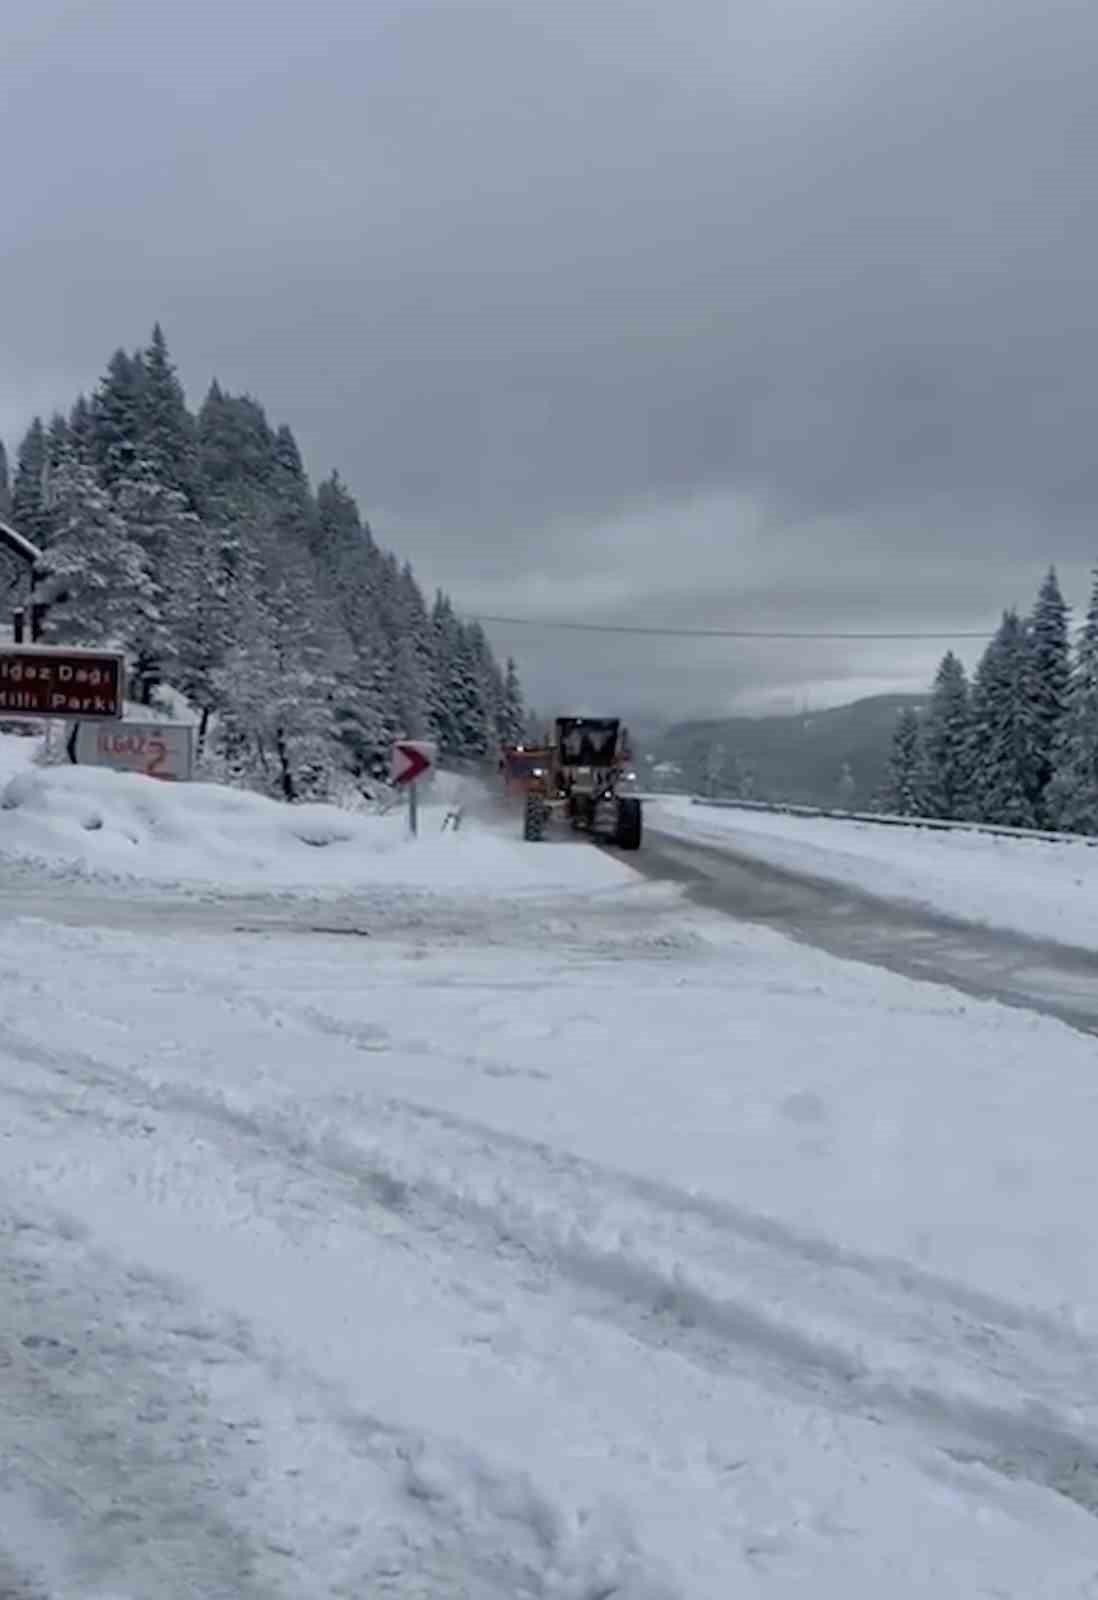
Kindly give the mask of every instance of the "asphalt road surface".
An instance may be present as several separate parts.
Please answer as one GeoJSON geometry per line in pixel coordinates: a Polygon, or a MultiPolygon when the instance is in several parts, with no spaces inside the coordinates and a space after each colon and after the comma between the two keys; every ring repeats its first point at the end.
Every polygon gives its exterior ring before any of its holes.
{"type": "Polygon", "coordinates": [[[1082,1031],[1098,1035],[1098,953],[965,922],[917,906],[880,898],[832,882],[767,864],[728,847],[698,844],[649,827],[639,854],[621,857],[649,879],[678,882],[696,903],[769,928],[837,956],[878,965],[911,978],[949,985],[971,995],[1052,1015],[1082,1031]]]}

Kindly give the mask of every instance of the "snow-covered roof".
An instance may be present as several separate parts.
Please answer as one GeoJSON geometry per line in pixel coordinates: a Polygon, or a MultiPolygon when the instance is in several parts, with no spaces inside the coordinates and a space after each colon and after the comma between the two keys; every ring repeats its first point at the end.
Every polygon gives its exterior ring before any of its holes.
{"type": "Polygon", "coordinates": [[[31,564],[35,564],[42,559],[42,550],[6,522],[0,519],[0,543],[13,554],[31,564]]]}

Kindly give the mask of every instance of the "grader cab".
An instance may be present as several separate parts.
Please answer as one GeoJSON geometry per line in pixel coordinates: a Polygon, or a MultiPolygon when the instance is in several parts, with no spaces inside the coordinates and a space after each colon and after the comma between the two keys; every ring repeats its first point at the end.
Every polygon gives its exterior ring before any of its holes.
{"type": "Polygon", "coordinates": [[[539,746],[517,745],[504,750],[500,764],[500,768],[507,796],[524,800],[532,793],[547,793],[552,781],[553,753],[550,745],[539,746]]]}
{"type": "Polygon", "coordinates": [[[553,740],[535,751],[516,749],[506,754],[504,764],[509,791],[523,793],[524,838],[540,842],[553,822],[566,819],[572,829],[627,850],[640,848],[642,829],[641,803],[637,796],[620,792],[626,782],[629,754],[619,718],[557,718],[553,740]]]}

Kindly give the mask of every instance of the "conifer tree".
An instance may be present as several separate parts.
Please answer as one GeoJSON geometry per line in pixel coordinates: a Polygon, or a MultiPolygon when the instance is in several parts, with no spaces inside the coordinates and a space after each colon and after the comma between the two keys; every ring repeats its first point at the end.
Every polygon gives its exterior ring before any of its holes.
{"type": "Polygon", "coordinates": [[[196,533],[197,519],[188,509],[184,496],[140,469],[116,482],[112,499],[132,542],[140,549],[148,581],[134,619],[132,633],[134,698],[143,704],[150,704],[156,687],[170,675],[174,647],[173,642],[171,593],[178,576],[179,551],[186,552],[196,533]]]}
{"type": "Polygon", "coordinates": [[[972,693],[972,811],[976,819],[1003,826],[1031,828],[1037,825],[1037,805],[1040,792],[1037,720],[1032,673],[1033,657],[1027,630],[1016,611],[1008,610],[978,666],[972,693]]]}
{"type": "Polygon", "coordinates": [[[1068,690],[1066,713],[1062,723],[1055,756],[1056,770],[1047,794],[1047,807],[1051,824],[1063,830],[1098,835],[1098,572],[1096,568],[1083,631],[1078,643],[1068,690]]]}
{"type": "Polygon", "coordinates": [[[108,490],[100,484],[92,467],[71,450],[59,460],[53,474],[54,536],[47,551],[39,597],[48,604],[44,642],[133,649],[137,630],[152,601],[152,587],[141,548],[135,543],[108,490]]]}
{"type": "Polygon", "coordinates": [[[432,612],[432,628],[435,666],[433,716],[437,727],[440,751],[445,756],[459,756],[463,751],[461,677],[459,662],[461,646],[460,628],[449,600],[443,593],[437,592],[432,612]]]}
{"type": "Polygon", "coordinates": [[[70,443],[70,433],[68,420],[61,412],[54,412],[46,436],[46,456],[47,498],[49,476],[68,452],[70,443]]]}
{"type": "Polygon", "coordinates": [[[95,424],[93,408],[86,395],[80,394],[72,407],[69,417],[69,431],[70,443],[78,458],[89,464],[95,464],[95,424]]]}
{"type": "Polygon", "coordinates": [[[269,489],[276,469],[275,438],[262,406],[250,396],[232,396],[215,381],[211,385],[198,416],[197,429],[199,459],[203,482],[209,495],[222,498],[247,492],[262,492],[269,489]]]}
{"type": "Polygon", "coordinates": [[[972,802],[971,782],[972,731],[968,684],[963,665],[951,650],[940,663],[923,725],[921,745],[922,761],[919,786],[922,807],[927,816],[945,819],[962,819],[967,816],[972,802]]]}
{"type": "Polygon", "coordinates": [[[182,496],[189,510],[197,508],[197,447],[194,422],[187,410],[183,388],[171,359],[161,325],[157,323],[142,358],[143,374],[139,397],[139,459],[146,474],[182,496]]]}
{"type": "Polygon", "coordinates": [[[527,718],[523,694],[514,657],[507,657],[500,725],[501,741],[509,746],[523,741],[527,718]]]}
{"type": "Polygon", "coordinates": [[[112,487],[122,478],[135,472],[140,458],[143,426],[143,391],[145,375],[141,354],[129,355],[119,348],[112,357],[92,403],[95,455],[101,479],[106,486],[112,487]]]}
{"type": "Polygon", "coordinates": [[[410,567],[406,565],[399,573],[395,598],[397,607],[394,665],[394,683],[397,699],[397,718],[404,735],[415,738],[433,738],[435,733],[433,713],[433,661],[431,627],[424,599],[410,567]]]}
{"type": "Polygon", "coordinates": [[[16,530],[42,549],[49,543],[50,517],[47,500],[48,472],[48,448],[46,431],[40,418],[36,417],[30,425],[19,447],[11,495],[11,517],[16,530]]]}
{"type": "Polygon", "coordinates": [[[883,800],[885,810],[890,814],[898,816],[916,816],[922,811],[919,784],[921,766],[920,729],[917,713],[910,707],[905,707],[899,714],[894,732],[883,800]]]}
{"type": "Polygon", "coordinates": [[[199,713],[198,748],[200,756],[205,747],[211,718],[225,705],[225,665],[233,644],[233,593],[240,576],[238,528],[229,520],[206,518],[196,521],[178,549],[170,569],[170,582],[164,600],[170,647],[170,672],[172,681],[199,713]]]}
{"type": "Polygon", "coordinates": [[[1054,568],[1050,568],[1042,584],[1030,619],[1029,634],[1031,653],[1031,691],[1035,716],[1034,732],[1036,775],[1035,812],[1039,826],[1049,825],[1045,796],[1054,774],[1056,755],[1067,706],[1071,669],[1069,630],[1069,609],[1063,598],[1054,568]]]}

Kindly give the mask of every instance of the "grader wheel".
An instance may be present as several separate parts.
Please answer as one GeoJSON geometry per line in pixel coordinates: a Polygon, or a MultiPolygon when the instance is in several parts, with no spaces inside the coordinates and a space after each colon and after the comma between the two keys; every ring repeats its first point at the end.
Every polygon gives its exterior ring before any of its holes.
{"type": "Polygon", "coordinates": [[[615,842],[620,849],[634,851],[640,848],[642,836],[642,809],[640,799],[632,796],[619,799],[615,842]]]}
{"type": "Polygon", "coordinates": [[[526,802],[524,817],[524,839],[529,842],[539,842],[544,839],[546,820],[546,809],[542,800],[535,796],[529,796],[526,802]]]}

